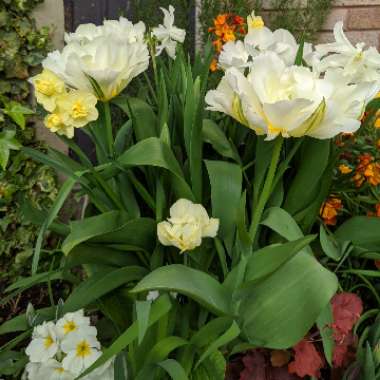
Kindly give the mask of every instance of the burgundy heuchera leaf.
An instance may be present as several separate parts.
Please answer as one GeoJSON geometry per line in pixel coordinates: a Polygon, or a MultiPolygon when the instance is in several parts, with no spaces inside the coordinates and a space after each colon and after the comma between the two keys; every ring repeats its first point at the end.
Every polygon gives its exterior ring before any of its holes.
{"type": "Polygon", "coordinates": [[[320,377],[320,369],[324,366],[324,362],[321,356],[313,344],[305,339],[303,339],[293,348],[295,353],[294,362],[289,363],[288,367],[289,373],[294,373],[301,377],[308,376],[320,377]]]}
{"type": "Polygon", "coordinates": [[[334,331],[334,337],[335,341],[339,343],[344,341],[346,335],[350,333],[355,324],[358,320],[363,310],[363,305],[361,300],[356,294],[350,293],[339,293],[334,296],[331,301],[333,315],[334,321],[332,327],[334,331]]]}

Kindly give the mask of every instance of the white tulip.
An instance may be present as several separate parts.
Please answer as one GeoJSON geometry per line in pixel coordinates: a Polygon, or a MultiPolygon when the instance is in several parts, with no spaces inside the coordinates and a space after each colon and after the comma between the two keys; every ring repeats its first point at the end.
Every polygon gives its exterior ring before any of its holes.
{"type": "Polygon", "coordinates": [[[143,40],[145,25],[141,23],[134,25],[124,18],[117,21],[105,21],[104,26],[98,27],[88,25],[79,29],[76,33],[65,36],[68,43],[61,52],[57,51],[48,54],[47,58],[43,62],[43,67],[53,72],[69,86],[80,90],[93,92],[100,100],[108,100],[119,94],[130,82],[134,78],[147,69],[149,64],[149,54],[147,45],[143,40]],[[100,89],[100,93],[94,87],[92,80],[96,82],[100,89]]]}
{"type": "Polygon", "coordinates": [[[63,360],[62,363],[64,369],[78,375],[90,366],[101,356],[100,345],[96,337],[83,334],[79,331],[75,334],[71,334],[66,337],[62,342],[62,350],[66,355],[63,360]]]}
{"type": "Polygon", "coordinates": [[[166,221],[159,223],[157,227],[158,238],[161,244],[168,246],[174,246],[180,249],[182,252],[191,250],[201,245],[202,238],[207,237],[215,237],[219,227],[219,220],[215,218],[209,218],[207,212],[203,206],[199,204],[195,204],[187,199],[180,199],[171,206],[170,211],[170,218],[166,221]]]}
{"type": "Polygon", "coordinates": [[[361,120],[367,104],[379,91],[380,87],[378,82],[365,82],[357,84],[352,84],[348,83],[348,78],[344,76],[343,70],[338,70],[327,71],[322,85],[318,89],[325,100],[326,106],[326,110],[324,115],[319,124],[314,125],[307,133],[309,136],[320,139],[324,139],[331,138],[341,133],[352,133],[359,129],[361,125],[361,120]]]}
{"type": "Polygon", "coordinates": [[[56,327],[53,322],[44,322],[44,323],[34,328],[31,341],[27,347],[25,351],[29,358],[31,363],[39,363],[44,362],[50,358],[55,356],[59,349],[59,344],[56,327]]]}
{"type": "Polygon", "coordinates": [[[171,4],[168,10],[164,8],[160,8],[164,14],[163,24],[160,24],[159,26],[152,29],[152,33],[160,43],[157,47],[157,55],[159,55],[165,50],[168,55],[174,60],[176,56],[176,48],[177,42],[182,43],[185,41],[186,31],[175,26],[174,23],[174,15],[175,9],[171,4]]]}
{"type": "Polygon", "coordinates": [[[325,56],[321,60],[319,67],[319,71],[323,72],[330,68],[342,68],[344,76],[348,77],[350,81],[355,83],[365,81],[376,81],[380,80],[380,54],[374,46],[364,50],[365,44],[363,43],[359,43],[354,46],[344,34],[342,21],[335,24],[334,31],[335,42],[326,44],[321,44],[316,46],[316,50],[321,56],[325,56]]]}
{"type": "Polygon", "coordinates": [[[230,41],[225,44],[224,45],[222,50],[219,56],[219,66],[225,70],[229,68],[234,67],[242,71],[248,66],[249,55],[245,48],[243,41],[230,41]]]}
{"type": "MultiPolygon", "coordinates": [[[[289,66],[294,64],[299,47],[294,36],[288,31],[284,29],[278,29],[273,32],[266,27],[252,29],[245,37],[244,42],[246,50],[254,57],[267,52],[274,52],[289,66]]],[[[310,53],[311,45],[306,43],[304,47],[304,58],[310,53]]]]}
{"type": "Polygon", "coordinates": [[[95,327],[90,325],[90,318],[85,316],[82,308],[81,310],[74,312],[70,313],[66,313],[62,318],[57,321],[56,325],[58,334],[61,339],[63,339],[71,334],[78,333],[82,336],[92,336],[96,337],[97,331],[95,327]]]}
{"type": "Polygon", "coordinates": [[[226,74],[221,80],[218,85],[217,89],[208,91],[205,98],[207,105],[207,110],[219,112],[224,113],[230,116],[244,125],[248,126],[248,123],[242,111],[240,98],[237,96],[229,83],[227,79],[228,74],[226,74]]]}

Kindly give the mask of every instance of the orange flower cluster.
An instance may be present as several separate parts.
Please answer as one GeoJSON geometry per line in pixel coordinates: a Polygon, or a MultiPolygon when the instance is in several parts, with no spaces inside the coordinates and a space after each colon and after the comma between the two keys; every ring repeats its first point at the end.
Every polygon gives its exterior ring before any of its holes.
{"type": "Polygon", "coordinates": [[[321,207],[320,211],[320,215],[326,225],[336,225],[338,213],[343,207],[343,205],[341,199],[332,196],[325,201],[321,207]]]}
{"type": "Polygon", "coordinates": [[[366,180],[371,186],[376,186],[380,184],[380,163],[374,161],[374,157],[367,153],[360,155],[358,159],[359,163],[356,169],[353,179],[355,183],[356,187],[361,187],[366,180]]]}
{"type": "MultiPolygon", "coordinates": [[[[215,18],[213,22],[214,26],[209,28],[208,32],[214,35],[213,41],[212,43],[217,54],[219,54],[223,47],[224,43],[235,40],[239,36],[246,35],[246,25],[244,17],[229,13],[220,14],[215,18]]],[[[211,71],[217,71],[217,57],[215,57],[212,62],[210,66],[211,71]]]]}

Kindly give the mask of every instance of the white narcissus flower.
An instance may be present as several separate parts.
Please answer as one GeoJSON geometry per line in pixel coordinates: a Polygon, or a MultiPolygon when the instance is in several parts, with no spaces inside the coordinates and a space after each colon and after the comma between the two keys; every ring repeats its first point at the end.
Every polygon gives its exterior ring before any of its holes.
{"type": "Polygon", "coordinates": [[[158,224],[157,229],[158,238],[161,244],[168,246],[174,246],[180,249],[182,252],[191,250],[201,245],[202,238],[207,237],[215,237],[219,228],[219,220],[215,218],[209,218],[206,209],[200,204],[196,204],[186,199],[180,199],[171,206],[169,219],[158,224]]]}
{"type": "Polygon", "coordinates": [[[219,56],[219,60],[218,62],[220,67],[225,70],[229,68],[234,67],[242,71],[248,66],[249,55],[245,48],[243,41],[230,41],[225,44],[224,45],[222,50],[219,56]]]}
{"type": "Polygon", "coordinates": [[[63,368],[62,363],[61,363],[54,359],[49,359],[48,361],[44,362],[41,366],[38,371],[38,375],[39,379],[44,380],[73,380],[77,377],[72,373],[63,368]]]}
{"type": "Polygon", "coordinates": [[[61,348],[66,355],[62,362],[63,368],[68,371],[78,375],[93,364],[101,355],[100,344],[95,336],[90,336],[83,334],[82,335],[79,329],[78,333],[68,335],[62,342],[61,348]]]}
{"type": "Polygon", "coordinates": [[[105,21],[103,26],[97,27],[90,24],[78,28],[77,32],[66,36],[68,43],[61,52],[57,51],[48,54],[47,58],[43,61],[43,67],[53,72],[69,86],[83,91],[92,92],[101,100],[108,100],[118,95],[130,82],[134,78],[147,69],[149,64],[149,54],[147,45],[143,38],[145,25],[141,23],[133,25],[124,17],[117,21],[105,21]],[[95,89],[92,81],[96,81],[95,89]]]}
{"type": "Polygon", "coordinates": [[[330,68],[343,68],[343,75],[348,77],[351,82],[376,81],[380,80],[380,55],[375,47],[371,47],[365,50],[365,43],[359,43],[354,46],[344,34],[342,22],[337,22],[334,27],[334,32],[335,42],[326,44],[321,44],[316,46],[316,51],[323,57],[320,62],[319,67],[319,71],[323,72],[330,68]]]}
{"type": "Polygon", "coordinates": [[[186,31],[175,26],[174,23],[174,15],[175,9],[171,4],[168,10],[164,8],[160,8],[164,14],[163,24],[160,24],[159,26],[152,29],[152,33],[157,39],[160,43],[157,47],[157,55],[161,54],[163,50],[174,60],[176,56],[176,48],[177,42],[182,43],[184,42],[186,35],[186,31]]]}
{"type": "Polygon", "coordinates": [[[70,139],[74,137],[74,127],[71,125],[65,125],[63,121],[62,115],[60,113],[54,112],[55,113],[49,114],[44,118],[44,125],[52,132],[56,133],[60,135],[64,135],[70,139]]]}
{"type": "Polygon", "coordinates": [[[248,33],[253,30],[255,29],[259,29],[264,27],[264,22],[261,16],[257,16],[255,15],[255,11],[252,11],[250,15],[247,17],[248,33]]]}
{"type": "Polygon", "coordinates": [[[57,331],[61,339],[65,339],[68,335],[79,333],[83,336],[97,336],[97,331],[95,327],[90,325],[90,318],[85,316],[83,309],[80,310],[75,312],[67,313],[60,319],[56,322],[57,331]]]}
{"type": "Polygon", "coordinates": [[[29,357],[30,363],[39,363],[44,362],[51,358],[55,356],[59,349],[59,345],[55,323],[51,322],[44,322],[44,323],[34,328],[31,341],[27,347],[25,352],[29,357]]]}

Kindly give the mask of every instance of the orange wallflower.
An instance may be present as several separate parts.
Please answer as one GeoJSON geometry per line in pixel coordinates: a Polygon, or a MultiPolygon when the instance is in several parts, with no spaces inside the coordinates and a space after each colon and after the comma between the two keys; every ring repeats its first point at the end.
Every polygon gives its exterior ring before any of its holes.
{"type": "Polygon", "coordinates": [[[339,170],[342,174],[348,174],[352,172],[352,167],[351,169],[348,165],[342,164],[338,166],[339,170]]]}
{"type": "Polygon", "coordinates": [[[210,66],[210,70],[213,72],[217,70],[218,68],[218,62],[216,58],[214,58],[211,63],[210,66]]]}
{"type": "Polygon", "coordinates": [[[377,117],[377,118],[374,124],[375,128],[380,128],[380,117],[377,117]]]}
{"type": "Polygon", "coordinates": [[[326,225],[336,225],[338,213],[343,207],[342,200],[336,197],[331,197],[326,201],[325,201],[320,210],[320,214],[323,220],[326,225]]]}
{"type": "Polygon", "coordinates": [[[364,172],[364,176],[366,177],[368,182],[373,186],[376,186],[380,184],[380,164],[378,163],[370,163],[366,168],[364,172]]]}
{"type": "Polygon", "coordinates": [[[380,139],[378,139],[376,145],[379,150],[380,148],[380,139]]]}

